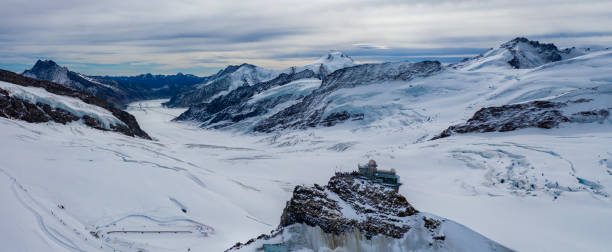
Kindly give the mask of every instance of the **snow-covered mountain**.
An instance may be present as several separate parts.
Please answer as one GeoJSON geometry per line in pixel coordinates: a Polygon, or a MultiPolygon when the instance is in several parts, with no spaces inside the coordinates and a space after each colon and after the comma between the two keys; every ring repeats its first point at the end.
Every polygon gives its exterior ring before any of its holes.
{"type": "Polygon", "coordinates": [[[377,87],[367,87],[373,84],[405,83],[417,78],[424,78],[435,74],[443,68],[438,61],[425,61],[420,63],[402,62],[371,64],[366,64],[340,69],[325,77],[320,87],[307,96],[300,102],[289,107],[273,115],[257,124],[254,128],[255,131],[268,132],[290,128],[301,128],[321,126],[331,126],[347,120],[361,120],[370,116],[365,105],[371,101],[369,97],[379,92],[377,87]],[[363,87],[370,90],[370,94],[363,94],[353,99],[339,99],[338,95],[343,92],[337,90],[353,90],[359,87],[363,87]],[[346,103],[357,104],[352,106],[346,103]]]}
{"type": "Polygon", "coordinates": [[[377,251],[463,251],[467,252],[488,251],[513,251],[453,221],[416,210],[404,197],[390,188],[359,177],[357,174],[345,173],[336,173],[325,186],[316,185],[312,187],[298,186],[294,189],[292,197],[284,208],[279,227],[270,234],[264,234],[243,244],[237,244],[226,251],[256,251],[278,249],[282,251],[377,251]]]}
{"type": "Polygon", "coordinates": [[[187,107],[198,104],[211,102],[215,98],[225,95],[240,87],[251,86],[258,83],[269,81],[275,78],[282,78],[279,74],[292,74],[302,72],[305,70],[310,70],[316,74],[317,78],[321,79],[327,75],[339,69],[355,65],[354,61],[348,56],[339,51],[331,51],[326,55],[322,56],[313,63],[299,67],[293,67],[279,71],[266,69],[252,65],[246,63],[238,66],[230,66],[210,77],[208,81],[201,84],[190,90],[177,94],[165,105],[171,107],[187,107]]]}
{"type": "Polygon", "coordinates": [[[68,68],[60,66],[52,60],[38,60],[32,68],[23,72],[24,76],[37,79],[50,81],[72,89],[92,94],[118,106],[125,104],[130,101],[128,95],[119,88],[104,84],[86,76],[69,70],[68,68]]]}
{"type": "Polygon", "coordinates": [[[193,85],[202,82],[208,78],[182,74],[172,75],[157,75],[145,74],[137,76],[88,76],[75,72],[71,71],[67,68],[59,65],[51,60],[38,60],[32,68],[23,72],[23,76],[54,82],[72,89],[92,94],[113,104],[119,107],[123,107],[129,103],[138,100],[167,98],[193,85]]]}
{"type": "MultiPolygon", "coordinates": [[[[552,44],[545,44],[521,38],[517,38],[502,45],[500,49],[491,51],[473,59],[446,67],[436,62],[426,62],[414,63],[404,62],[360,65],[341,69],[324,78],[320,88],[314,90],[299,102],[259,121],[252,129],[261,132],[272,132],[284,129],[303,129],[307,127],[332,126],[345,121],[352,121],[360,127],[392,127],[445,122],[457,122],[465,118],[465,114],[449,113],[447,107],[435,104],[451,104],[455,107],[463,107],[470,117],[480,108],[501,106],[537,100],[556,102],[566,105],[569,114],[558,118],[556,123],[539,124],[537,120],[544,120],[540,111],[526,116],[524,109],[513,117],[523,122],[515,121],[516,127],[506,127],[501,131],[527,127],[554,127],[563,122],[589,122],[578,114],[597,113],[603,118],[595,121],[602,122],[609,108],[606,84],[594,79],[607,79],[599,68],[607,64],[610,59],[610,50],[589,51],[572,48],[560,51],[552,44]],[[590,102],[581,103],[582,110],[570,109],[579,106],[569,98],[578,96],[590,102]],[[518,62],[517,68],[528,68],[532,70],[514,69],[511,62],[518,62]],[[589,92],[592,87],[602,91],[589,92]],[[589,75],[576,74],[576,72],[593,74],[589,75]]],[[[507,124],[511,122],[497,119],[498,123],[507,124]]],[[[486,124],[481,122],[480,127],[486,124]]]]}
{"type": "Polygon", "coordinates": [[[169,107],[187,107],[191,105],[209,101],[221,95],[225,94],[243,86],[250,86],[260,82],[269,80],[279,75],[280,71],[271,70],[244,63],[240,65],[231,65],[220,71],[216,74],[209,77],[207,81],[199,84],[190,89],[175,95],[165,105],[169,107]]]}
{"type": "MultiPolygon", "coordinates": [[[[586,76],[572,74],[572,70],[601,73],[589,65],[604,64],[608,57],[607,50],[581,50],[574,48],[559,50],[556,46],[522,38],[516,38],[475,58],[448,66],[443,66],[437,62],[393,62],[360,65],[340,68],[325,76],[318,86],[317,80],[297,81],[295,71],[304,68],[293,68],[289,75],[285,73],[273,80],[254,85],[247,85],[228,93],[218,94],[217,98],[207,102],[191,106],[185,113],[178,117],[177,121],[194,121],[206,128],[229,128],[244,131],[273,132],[286,129],[299,129],[322,126],[333,126],[343,122],[354,122],[358,127],[405,126],[416,123],[441,122],[457,122],[465,118],[464,114],[448,113],[446,107],[438,107],[433,104],[447,100],[451,103],[461,99],[465,104],[452,106],[463,106],[468,114],[476,113],[478,108],[497,107],[538,99],[544,101],[555,98],[553,94],[560,95],[568,91],[594,87],[585,83],[594,83],[586,76]],[[413,109],[425,103],[432,103],[422,106],[427,112],[413,109]],[[511,99],[501,99],[512,93],[518,96],[511,99]],[[577,79],[568,83],[568,78],[577,79]]],[[[537,112],[533,109],[533,114],[518,113],[509,117],[519,118],[523,122],[515,121],[516,127],[489,126],[503,130],[530,127],[556,127],[560,123],[569,122],[570,115],[558,117],[553,124],[550,118],[544,119],[543,115],[557,112],[548,110],[537,112]]],[[[353,60],[339,52],[333,52],[308,66],[314,71],[319,66],[326,66],[329,70],[346,65],[354,65],[353,60]]],[[[607,111],[606,97],[597,99],[588,110],[571,112],[577,114],[603,110],[607,111]]],[[[488,131],[482,128],[489,122],[479,122],[479,126],[473,126],[468,130],[454,130],[458,132],[488,131]]],[[[558,98],[555,102],[573,105],[568,99],[558,98]]],[[[509,125],[510,121],[489,117],[503,123],[509,125]]]]}
{"type": "Polygon", "coordinates": [[[498,67],[505,68],[510,67],[518,69],[534,68],[549,63],[584,55],[587,50],[579,49],[573,47],[560,50],[553,44],[541,43],[537,41],[533,41],[523,37],[519,37],[502,44],[497,48],[493,48],[472,59],[468,59],[453,66],[458,67],[468,70],[474,70],[486,67],[498,67]]]}
{"type": "Polygon", "coordinates": [[[141,130],[135,118],[126,112],[116,108],[108,103],[89,94],[79,92],[51,82],[24,77],[8,71],[0,70],[0,117],[22,120],[33,123],[52,122],[64,124],[78,121],[90,127],[106,131],[115,131],[131,136],[135,136],[150,139],[146,132],[141,130]]]}
{"type": "Polygon", "coordinates": [[[303,68],[312,70],[319,75],[322,80],[326,75],[330,74],[339,69],[350,67],[356,65],[352,58],[337,50],[332,50],[326,55],[321,56],[319,59],[312,63],[304,66],[303,68]]]}
{"type": "Polygon", "coordinates": [[[219,96],[210,102],[206,103],[202,103],[190,106],[188,110],[175,119],[179,121],[197,121],[202,122],[202,127],[213,127],[217,128],[231,126],[235,124],[242,124],[246,123],[252,125],[253,120],[269,113],[286,107],[300,100],[313,89],[321,83],[316,73],[308,69],[300,72],[293,72],[289,74],[283,73],[274,79],[249,86],[245,85],[231,91],[228,94],[219,96]]]}

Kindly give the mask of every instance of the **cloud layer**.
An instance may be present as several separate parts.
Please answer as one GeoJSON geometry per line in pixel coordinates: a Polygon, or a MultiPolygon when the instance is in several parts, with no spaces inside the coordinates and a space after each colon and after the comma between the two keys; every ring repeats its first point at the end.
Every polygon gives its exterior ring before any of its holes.
{"type": "Polygon", "coordinates": [[[331,48],[343,50],[359,61],[408,60],[434,57],[450,61],[474,54],[517,36],[525,36],[567,46],[578,44],[612,44],[612,2],[596,0],[574,1],[561,0],[543,1],[430,1],[420,0],[372,1],[368,0],[304,1],[235,1],[231,0],[213,1],[110,0],[104,1],[74,0],[4,0],[0,13],[0,66],[19,72],[39,58],[50,58],[89,74],[133,74],[145,72],[162,73],[186,72],[201,75],[209,74],[226,65],[246,62],[270,68],[280,68],[308,63],[331,48]]]}

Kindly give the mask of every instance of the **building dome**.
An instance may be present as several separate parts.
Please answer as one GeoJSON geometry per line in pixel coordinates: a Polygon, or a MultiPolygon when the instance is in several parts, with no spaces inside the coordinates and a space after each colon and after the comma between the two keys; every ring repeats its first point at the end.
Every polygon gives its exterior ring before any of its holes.
{"type": "Polygon", "coordinates": [[[376,161],[372,159],[372,160],[369,161],[368,164],[369,167],[377,167],[376,161]]]}

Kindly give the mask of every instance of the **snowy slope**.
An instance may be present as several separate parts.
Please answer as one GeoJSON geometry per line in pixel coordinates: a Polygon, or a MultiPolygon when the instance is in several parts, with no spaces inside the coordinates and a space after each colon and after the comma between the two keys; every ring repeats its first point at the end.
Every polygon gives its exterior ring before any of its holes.
{"type": "Polygon", "coordinates": [[[138,249],[176,251],[223,251],[239,241],[244,241],[273,229],[295,184],[325,184],[334,171],[353,171],[357,163],[374,157],[382,166],[396,168],[404,184],[399,191],[418,209],[454,220],[510,248],[522,251],[605,251],[610,245],[607,235],[612,225],[612,202],[585,184],[596,182],[600,190],[609,193],[612,183],[609,143],[612,137],[608,126],[595,124],[568,127],[549,131],[537,130],[452,137],[432,142],[413,143],[421,137],[419,129],[394,129],[346,130],[341,127],[307,130],[284,135],[261,136],[237,135],[216,131],[204,131],[190,125],[169,121],[183,110],[163,109],[159,101],[133,104],[129,111],[136,115],[145,129],[159,141],[153,142],[97,131],[78,125],[43,125],[0,119],[1,152],[4,192],[2,201],[7,203],[0,221],[13,224],[10,229],[1,228],[3,245],[18,251],[25,246],[54,251],[66,250],[64,243],[89,251],[100,246],[107,252],[110,246],[131,252],[138,249]],[[169,223],[163,228],[190,232],[208,231],[207,236],[114,234],[98,240],[88,232],[104,233],[136,227],[159,231],[159,223],[169,223]],[[520,181],[525,175],[538,181],[536,189],[528,191],[500,181],[502,177],[520,181]],[[541,186],[546,181],[558,182],[560,195],[541,186]],[[23,158],[24,149],[36,154],[36,158],[23,158]]]}
{"type": "MultiPolygon", "coordinates": [[[[569,92],[599,87],[605,91],[611,77],[609,67],[612,60],[612,53],[608,50],[589,52],[584,55],[549,63],[529,69],[514,69],[496,55],[488,55],[476,60],[504,63],[496,67],[492,65],[483,68],[459,67],[426,67],[410,69],[410,63],[401,62],[363,65],[341,69],[324,80],[320,87],[298,104],[292,106],[262,121],[254,130],[268,132],[282,129],[292,129],[316,126],[338,125],[336,123],[326,124],[326,118],[337,118],[338,122],[344,121],[356,126],[347,127],[405,127],[414,124],[420,126],[433,124],[444,128],[467,120],[480,108],[540,100],[550,100],[569,92]],[[401,78],[403,73],[416,76],[415,78],[401,78]]],[[[590,102],[591,110],[608,109],[607,103],[590,102]]],[[[567,103],[567,99],[555,101],[567,103]]]]}
{"type": "Polygon", "coordinates": [[[586,50],[574,48],[568,48],[560,50],[553,44],[541,43],[537,41],[532,41],[526,38],[518,37],[501,45],[497,48],[493,48],[474,58],[452,65],[467,70],[477,70],[483,68],[504,68],[527,69],[537,67],[549,63],[584,55],[586,50]]]}

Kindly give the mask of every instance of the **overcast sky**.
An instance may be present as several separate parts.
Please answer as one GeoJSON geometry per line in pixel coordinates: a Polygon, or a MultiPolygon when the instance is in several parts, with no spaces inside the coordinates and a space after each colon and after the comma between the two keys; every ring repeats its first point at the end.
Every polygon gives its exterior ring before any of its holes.
{"type": "Polygon", "coordinates": [[[593,44],[612,45],[612,0],[488,1],[459,1],[409,0],[400,1],[338,0],[277,1],[267,0],[235,1],[229,0],[110,0],[100,1],[78,0],[2,0],[0,11],[0,68],[21,72],[40,58],[51,59],[74,70],[88,74],[130,75],[149,72],[166,74],[180,72],[207,75],[227,65],[246,62],[265,67],[277,69],[309,63],[331,49],[342,50],[359,62],[417,60],[433,58],[448,62],[476,54],[518,36],[555,43],[561,47],[593,44]]]}

